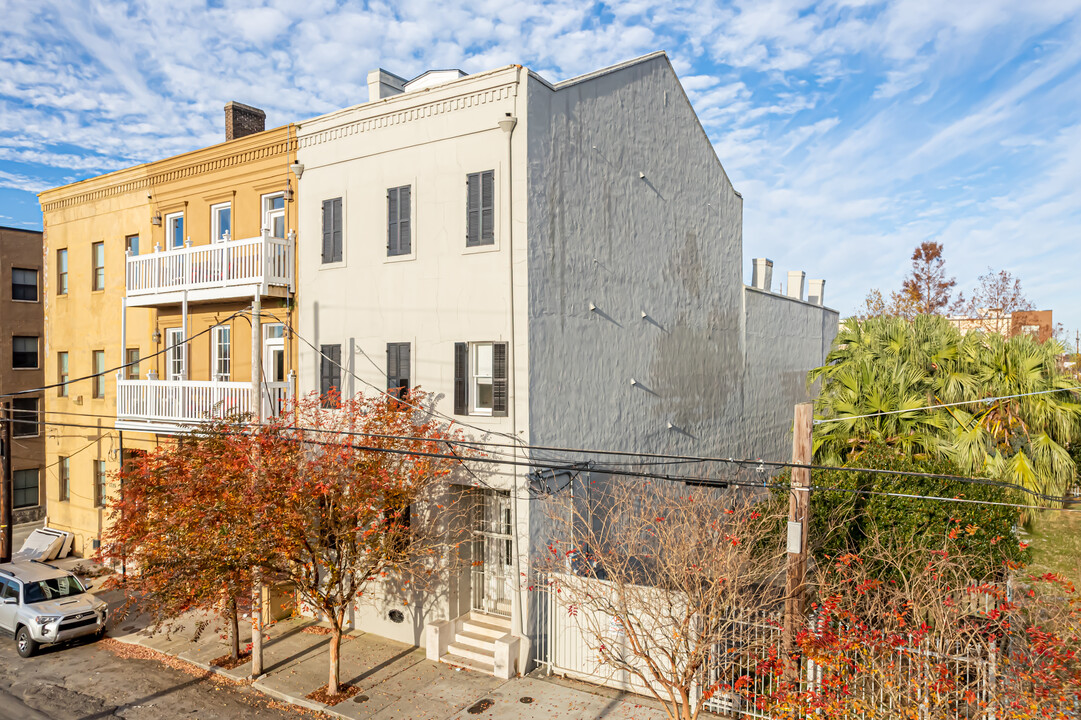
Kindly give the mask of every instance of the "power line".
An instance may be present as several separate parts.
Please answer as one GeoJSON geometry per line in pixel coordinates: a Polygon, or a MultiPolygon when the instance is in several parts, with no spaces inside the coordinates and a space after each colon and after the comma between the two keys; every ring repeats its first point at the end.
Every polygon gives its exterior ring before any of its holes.
{"type": "MultiPolygon", "coordinates": [[[[295,330],[289,322],[279,320],[288,330],[292,336],[299,340],[312,349],[318,357],[337,367],[344,373],[386,397],[419,411],[437,416],[452,423],[473,429],[486,435],[497,435],[511,440],[516,444],[507,446],[525,450],[528,446],[520,439],[510,434],[474,425],[454,416],[448,415],[434,408],[423,408],[397,396],[390,394],[384,389],[372,383],[326,355],[309,340],[295,330]]],[[[383,371],[367,353],[362,348],[357,347],[360,352],[379,373],[383,371]]],[[[253,311],[242,311],[249,314],[253,311]]]]}
{"type": "Polygon", "coordinates": [[[843,416],[821,419],[816,419],[812,422],[817,425],[852,420],[915,412],[974,404],[989,404],[1001,400],[1006,400],[1045,394],[1065,392],[1081,391],[1081,386],[1071,386],[1063,388],[1010,395],[953,402],[908,409],[885,411],[860,415],[843,416]]]}
{"type": "MultiPolygon", "coordinates": [[[[386,397],[418,411],[438,416],[452,423],[473,429],[486,434],[494,434],[514,440],[514,444],[477,440],[447,440],[466,447],[507,448],[522,450],[659,459],[656,465],[692,463],[729,463],[740,467],[755,466],[760,469],[765,467],[839,471],[939,479],[998,487],[1020,491],[1051,502],[1063,502],[1065,498],[1040,493],[1016,484],[998,480],[942,474],[845,466],[807,465],[785,462],[715,457],[574,448],[526,444],[521,438],[472,425],[432,408],[423,408],[391,394],[352,372],[322,353],[315,345],[302,336],[288,323],[273,315],[260,312],[260,317],[267,316],[286,327],[292,335],[309,346],[320,356],[386,397]]],[[[0,397],[40,392],[113,373],[165,353],[211,331],[213,326],[140,359],[87,376],[34,389],[18,391],[0,397]]],[[[297,428],[309,432],[319,432],[406,440],[418,438],[316,428],[297,428]]],[[[1001,399],[1074,390],[1078,387],[1054,390],[932,406],[926,409],[978,402],[986,403],[1001,399]]],[[[595,463],[591,465],[596,469],[606,468],[609,474],[623,474],[612,468],[647,465],[644,461],[619,464],[612,462],[595,463]]],[[[576,468],[576,464],[560,466],[552,463],[567,463],[565,459],[534,457],[536,461],[547,462],[552,467],[576,468]]],[[[59,411],[38,411],[44,413],[78,415],[115,419],[115,416],[59,411]]],[[[214,325],[219,325],[236,317],[245,317],[254,313],[250,310],[240,310],[214,325]]],[[[33,421],[43,425],[48,424],[97,429],[101,427],[33,421]]],[[[831,419],[822,422],[873,416],[873,415],[831,419]]],[[[669,475],[651,474],[651,478],[668,479],[669,475]]],[[[378,365],[361,349],[361,353],[378,369],[378,365]]],[[[913,409],[883,413],[914,412],[921,409],[913,409]]],[[[452,456],[462,462],[456,453],[452,456]]],[[[508,453],[492,453],[504,456],[508,453]]],[[[639,472],[634,476],[644,476],[639,472]]]]}
{"type": "MultiPolygon", "coordinates": [[[[864,490],[851,488],[841,488],[822,486],[813,486],[808,489],[833,492],[841,492],[858,494],[884,496],[920,500],[930,500],[948,502],[1007,507],[1013,508],[1043,510],[1054,510],[1064,512],[1081,512],[1081,509],[1075,509],[1062,507],[1058,508],[1021,504],[953,497],[932,496],[879,491],[864,490]]],[[[801,488],[792,488],[796,490],[804,490],[801,488]]]]}
{"type": "MultiPolygon", "coordinates": [[[[1066,498],[1039,492],[1015,483],[993,479],[937,473],[848,466],[801,464],[784,461],[774,461],[698,456],[666,455],[625,451],[611,451],[526,445],[523,449],[542,449],[582,455],[614,455],[638,457],[661,458],[662,463],[638,462],[617,463],[590,461],[591,469],[619,475],[614,468],[653,466],[698,463],[725,463],[739,467],[805,469],[816,471],[834,471],[929,479],[938,479],[1017,491],[1051,502],[1064,502],[1066,498]]],[[[353,430],[297,426],[291,426],[298,431],[379,439],[431,441],[424,437],[375,433],[353,430]]],[[[486,446],[509,447],[505,444],[465,439],[446,438],[439,441],[445,444],[460,446],[484,452],[491,452],[486,446]]],[[[578,468],[578,464],[566,458],[537,458],[533,459],[560,468],[578,468]]],[[[101,429],[99,426],[42,421],[20,420],[25,423],[101,429]]],[[[92,417],[113,417],[108,415],[85,414],[92,417]]],[[[453,454],[454,459],[462,459],[459,455],[453,454]]],[[[492,453],[506,457],[507,453],[492,453]]],[[[643,476],[642,472],[636,472],[634,476],[643,476]]],[[[55,411],[36,411],[51,414],[55,411]]],[[[479,460],[475,456],[467,460],[479,460]]],[[[659,479],[666,476],[655,474],[659,479]]]]}
{"type": "MultiPolygon", "coordinates": [[[[0,398],[12,397],[20,395],[37,393],[108,375],[135,365],[168,352],[179,346],[189,343],[196,338],[210,332],[214,325],[202,331],[166,347],[159,351],[133,361],[89,375],[32,389],[22,390],[0,394],[0,398]]],[[[216,323],[215,326],[220,325],[236,317],[243,315],[244,311],[239,311],[216,323]]]]}
{"type": "MultiPolygon", "coordinates": [[[[475,457],[463,458],[458,455],[397,448],[384,448],[353,443],[337,443],[300,438],[296,441],[309,445],[337,447],[344,446],[359,450],[451,460],[463,463],[467,461],[501,466],[528,467],[533,469],[572,473],[596,470],[588,463],[559,464],[526,460],[511,460],[487,457],[475,457]]],[[[619,469],[604,469],[604,473],[610,475],[683,483],[690,485],[722,489],[736,487],[767,489],[785,487],[783,483],[754,482],[732,478],[722,479],[690,475],[677,475],[657,473],[645,473],[619,469]]],[[[813,486],[814,490],[888,496],[908,499],[949,502],[1066,512],[1081,512],[1081,510],[961,498],[862,490],[819,485],[813,486]]],[[[96,426],[48,421],[37,421],[43,425],[100,429],[96,426]]],[[[445,439],[419,438],[401,435],[400,439],[421,440],[435,444],[446,443],[445,439]]],[[[482,481],[490,489],[498,489],[482,481]]],[[[301,428],[296,428],[300,432],[306,432],[301,428]]],[[[1066,498],[1055,498],[1060,502],[1066,498]]],[[[903,474],[900,470],[893,474],[903,474]]]]}

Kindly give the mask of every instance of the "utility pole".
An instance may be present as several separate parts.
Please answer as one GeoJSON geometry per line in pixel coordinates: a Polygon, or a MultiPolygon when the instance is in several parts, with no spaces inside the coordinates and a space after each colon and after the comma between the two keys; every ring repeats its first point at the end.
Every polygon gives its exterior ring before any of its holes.
{"type": "Polygon", "coordinates": [[[811,463],[813,406],[810,402],[795,405],[794,418],[792,463],[798,467],[792,467],[787,544],[787,561],[784,626],[784,643],[786,652],[791,656],[795,648],[795,640],[799,626],[805,616],[808,531],[810,516],[810,471],[808,467],[811,463]]]}
{"type": "Polygon", "coordinates": [[[0,481],[0,541],[2,545],[0,549],[0,562],[10,562],[13,554],[13,501],[11,405],[10,401],[5,401],[3,405],[1,424],[3,425],[3,448],[2,481],[0,481]]]}
{"type": "MultiPolygon", "coordinates": [[[[258,288],[253,297],[251,331],[251,395],[253,422],[261,424],[263,420],[262,383],[261,293],[258,288]]],[[[252,568],[252,647],[251,652],[252,678],[257,680],[263,673],[263,584],[259,568],[252,568]]],[[[258,469],[252,482],[259,482],[258,469]]]]}

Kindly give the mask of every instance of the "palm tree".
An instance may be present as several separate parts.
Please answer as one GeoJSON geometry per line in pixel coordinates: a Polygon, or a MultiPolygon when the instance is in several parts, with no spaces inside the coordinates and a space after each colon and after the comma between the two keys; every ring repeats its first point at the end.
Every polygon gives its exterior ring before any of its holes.
{"type": "Polygon", "coordinates": [[[1066,447],[1081,440],[1081,397],[1073,380],[1057,371],[1056,356],[1062,350],[1054,340],[1042,344],[1025,335],[1008,338],[973,331],[965,335],[941,316],[920,315],[909,321],[894,317],[871,318],[862,322],[850,317],[842,325],[824,365],[809,373],[809,384],[820,383],[816,406],[815,459],[830,464],[856,464],[864,446],[881,443],[909,456],[938,456],[950,459],[965,472],[1010,481],[1040,495],[1044,504],[1053,504],[1051,497],[1061,497],[1076,479],[1078,470],[1066,447]]]}

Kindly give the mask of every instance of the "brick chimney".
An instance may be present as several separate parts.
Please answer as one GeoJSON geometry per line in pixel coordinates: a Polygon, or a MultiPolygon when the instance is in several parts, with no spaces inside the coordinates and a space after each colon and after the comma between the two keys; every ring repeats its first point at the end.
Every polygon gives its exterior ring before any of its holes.
{"type": "Polygon", "coordinates": [[[265,112],[257,108],[230,100],[224,107],[225,115],[225,125],[226,141],[265,131],[265,112]]]}

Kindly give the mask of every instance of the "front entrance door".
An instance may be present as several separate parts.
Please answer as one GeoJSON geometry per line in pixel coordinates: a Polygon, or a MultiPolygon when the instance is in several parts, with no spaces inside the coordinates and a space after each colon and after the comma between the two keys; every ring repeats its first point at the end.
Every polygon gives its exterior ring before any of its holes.
{"type": "Polygon", "coordinates": [[[182,328],[166,328],[166,336],[167,380],[172,381],[181,381],[186,379],[186,347],[184,340],[182,328]]]}
{"type": "Polygon", "coordinates": [[[513,513],[509,493],[489,490],[480,495],[476,510],[474,537],[472,545],[472,609],[510,618],[514,561],[513,513]]]}
{"type": "MultiPolygon", "coordinates": [[[[285,361],[285,353],[284,324],[278,323],[271,323],[263,326],[263,350],[262,367],[263,377],[266,383],[282,383],[286,382],[285,361]]],[[[278,417],[285,408],[288,394],[284,386],[280,385],[268,385],[264,391],[264,417],[278,417]]]]}

